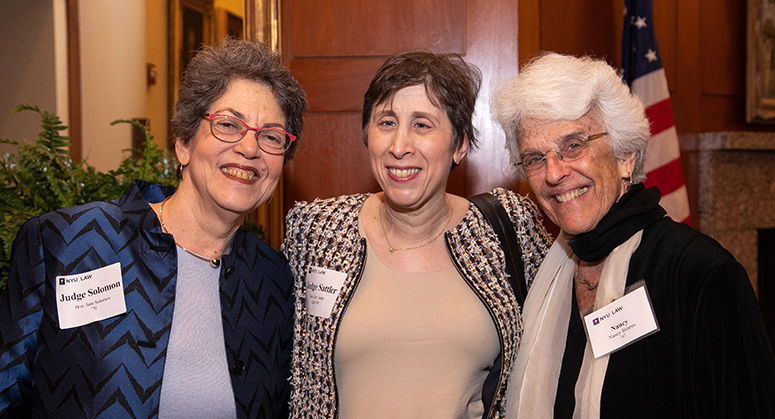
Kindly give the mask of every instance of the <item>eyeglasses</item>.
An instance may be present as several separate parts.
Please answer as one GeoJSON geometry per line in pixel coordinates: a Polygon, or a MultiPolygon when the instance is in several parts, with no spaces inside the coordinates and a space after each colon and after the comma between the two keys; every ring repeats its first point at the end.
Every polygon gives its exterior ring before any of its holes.
{"type": "Polygon", "coordinates": [[[228,143],[234,143],[238,142],[251,130],[256,131],[257,142],[260,149],[269,154],[281,155],[289,148],[291,144],[297,137],[279,128],[273,127],[257,128],[251,127],[236,117],[220,114],[210,114],[202,118],[210,122],[211,133],[219,140],[228,143]]]}
{"type": "Polygon", "coordinates": [[[528,176],[543,172],[547,166],[547,154],[553,151],[556,155],[558,159],[564,162],[569,162],[584,157],[588,150],[589,143],[594,140],[609,134],[606,132],[590,135],[585,137],[579,134],[573,134],[565,137],[561,140],[556,149],[552,149],[542,153],[527,153],[522,155],[522,160],[517,165],[521,165],[528,176]]]}

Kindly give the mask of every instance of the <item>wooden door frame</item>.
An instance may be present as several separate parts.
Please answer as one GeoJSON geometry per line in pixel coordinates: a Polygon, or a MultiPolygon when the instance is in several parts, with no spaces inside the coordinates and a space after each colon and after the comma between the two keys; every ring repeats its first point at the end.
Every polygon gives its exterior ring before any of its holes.
{"type": "Polygon", "coordinates": [[[82,157],[82,133],[81,110],[81,92],[80,59],[79,23],[78,14],[78,0],[66,0],[67,52],[68,92],[68,125],[70,141],[70,158],[77,163],[81,161],[82,157]]]}
{"type": "MultiPolygon", "coordinates": [[[[246,39],[259,41],[268,45],[272,50],[280,52],[280,16],[280,7],[279,0],[244,0],[244,27],[246,39]]],[[[284,237],[283,188],[283,180],[282,175],[269,201],[263,204],[247,217],[251,220],[263,226],[265,242],[278,251],[284,237]]]]}

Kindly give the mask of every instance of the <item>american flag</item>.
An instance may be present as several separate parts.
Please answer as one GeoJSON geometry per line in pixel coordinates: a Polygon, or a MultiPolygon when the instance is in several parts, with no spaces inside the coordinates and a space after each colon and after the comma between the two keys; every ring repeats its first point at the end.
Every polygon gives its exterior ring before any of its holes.
{"type": "Polygon", "coordinates": [[[637,95],[644,104],[651,127],[651,136],[647,147],[645,169],[647,176],[645,187],[658,186],[662,195],[661,204],[666,210],[669,216],[675,220],[689,224],[689,202],[682,172],[677,132],[674,124],[667,82],[659,50],[654,33],[652,0],[625,0],[625,17],[622,44],[622,63],[623,75],[632,92],[637,95]]]}

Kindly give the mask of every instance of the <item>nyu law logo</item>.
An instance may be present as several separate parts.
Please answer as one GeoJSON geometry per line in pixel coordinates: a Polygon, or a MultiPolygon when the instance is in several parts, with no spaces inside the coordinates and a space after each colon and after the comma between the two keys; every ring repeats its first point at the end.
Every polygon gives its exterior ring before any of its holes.
{"type": "Polygon", "coordinates": [[[614,315],[615,315],[623,310],[623,306],[620,306],[615,308],[611,311],[607,313],[601,315],[593,319],[592,318],[593,326],[595,326],[599,324],[601,320],[605,320],[609,318],[614,315]]]}
{"type": "Polygon", "coordinates": [[[63,285],[85,281],[89,281],[92,277],[92,273],[88,273],[75,276],[64,276],[58,277],[58,281],[59,285],[63,285]]]}

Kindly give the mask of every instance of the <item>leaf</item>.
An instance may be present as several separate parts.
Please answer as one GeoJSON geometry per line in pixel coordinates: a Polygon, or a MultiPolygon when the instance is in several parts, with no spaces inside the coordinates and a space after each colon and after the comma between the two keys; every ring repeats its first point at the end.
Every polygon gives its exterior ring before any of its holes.
{"type": "Polygon", "coordinates": [[[139,158],[135,158],[131,153],[122,161],[118,168],[107,173],[98,172],[86,162],[76,163],[70,159],[69,138],[60,134],[67,128],[57,116],[32,105],[20,105],[14,109],[14,113],[26,110],[37,112],[41,117],[42,130],[35,145],[0,138],[0,143],[17,145],[17,152],[0,157],[0,248],[0,292],[4,291],[10,267],[10,256],[13,240],[24,222],[32,217],[66,207],[97,201],[106,201],[120,198],[131,181],[135,179],[145,180],[177,187],[177,160],[169,153],[157,147],[146,127],[132,121],[115,121],[132,123],[143,129],[146,138],[142,150],[137,151],[139,158]]]}
{"type": "Polygon", "coordinates": [[[58,116],[40,109],[36,106],[26,105],[19,105],[14,110],[14,114],[24,110],[31,110],[39,113],[42,117],[42,126],[43,130],[39,135],[38,144],[42,144],[46,148],[56,152],[57,154],[69,156],[69,137],[61,136],[59,132],[67,129],[58,116]]]}

